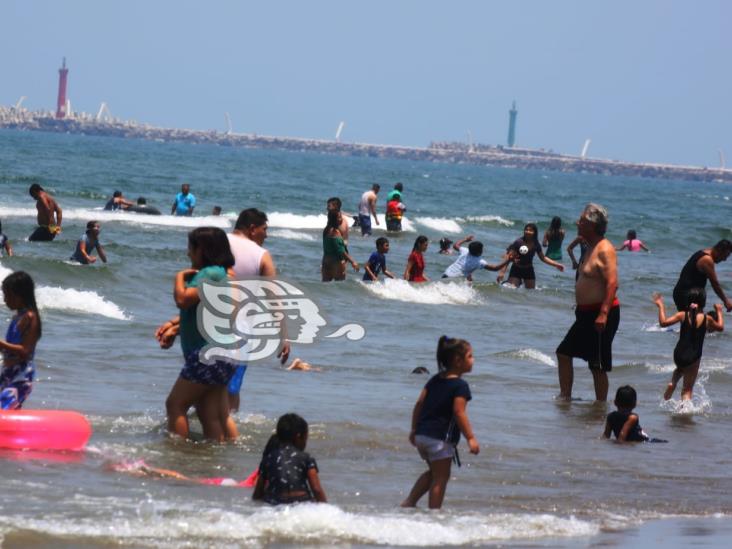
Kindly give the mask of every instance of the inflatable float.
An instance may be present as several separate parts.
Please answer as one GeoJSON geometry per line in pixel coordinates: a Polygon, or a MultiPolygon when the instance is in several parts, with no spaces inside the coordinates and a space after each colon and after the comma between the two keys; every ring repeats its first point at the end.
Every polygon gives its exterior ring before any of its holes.
{"type": "Polygon", "coordinates": [[[92,429],[86,417],[77,412],[56,410],[18,410],[16,411],[0,411],[0,448],[6,448],[24,450],[67,450],[76,451],[83,450],[92,433],[92,429]]]}

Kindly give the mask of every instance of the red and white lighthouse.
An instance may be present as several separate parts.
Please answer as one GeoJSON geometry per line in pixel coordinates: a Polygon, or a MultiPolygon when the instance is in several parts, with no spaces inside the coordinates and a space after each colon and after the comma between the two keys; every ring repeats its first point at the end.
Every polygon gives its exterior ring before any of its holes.
{"type": "Polygon", "coordinates": [[[66,61],[64,56],[62,66],[59,70],[59,80],[57,104],[56,118],[61,119],[65,118],[67,114],[66,109],[67,101],[66,97],[68,68],[66,68],[66,61]]]}

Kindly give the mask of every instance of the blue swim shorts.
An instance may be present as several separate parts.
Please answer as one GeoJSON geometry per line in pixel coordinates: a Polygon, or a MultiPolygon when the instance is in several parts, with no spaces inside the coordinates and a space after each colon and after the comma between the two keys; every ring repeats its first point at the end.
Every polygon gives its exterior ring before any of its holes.
{"type": "Polygon", "coordinates": [[[236,370],[236,365],[230,363],[225,361],[217,361],[212,364],[208,364],[202,363],[199,359],[199,350],[195,350],[185,355],[185,363],[180,373],[180,377],[190,382],[208,385],[228,385],[236,370]]]}
{"type": "Polygon", "coordinates": [[[232,395],[236,395],[240,393],[241,387],[245,373],[247,369],[247,364],[240,364],[236,369],[228,384],[228,393],[232,395]]]}
{"type": "Polygon", "coordinates": [[[7,410],[14,410],[21,409],[23,403],[31,393],[35,371],[34,363],[32,361],[2,368],[0,375],[0,409],[7,410]]]}

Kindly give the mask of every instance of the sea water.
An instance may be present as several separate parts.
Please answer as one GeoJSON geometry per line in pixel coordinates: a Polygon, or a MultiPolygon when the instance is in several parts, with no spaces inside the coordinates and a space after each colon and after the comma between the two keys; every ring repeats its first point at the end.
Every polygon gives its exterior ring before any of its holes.
{"type": "MultiPolygon", "coordinates": [[[[688,522],[717,545],[730,529],[732,341],[727,333],[709,335],[692,405],[660,397],[673,369],[672,352],[679,333],[658,328],[651,292],[661,291],[672,309],[671,291],[682,265],[693,252],[731,235],[729,185],[547,172],[36,133],[1,131],[0,136],[0,219],[17,255],[0,260],[0,278],[23,269],[35,278],[44,332],[36,353],[37,381],[25,409],[75,409],[87,414],[95,431],[85,454],[52,456],[0,451],[0,534],[6,547],[194,547],[278,545],[410,546],[517,544],[572,545],[637,542],[638,529],[659,519],[688,522]],[[177,312],[171,295],[174,272],[191,265],[186,254],[187,232],[207,224],[230,230],[240,209],[256,206],[270,215],[267,245],[282,275],[315,301],[328,324],[313,344],[293,346],[293,353],[321,371],[287,372],[272,358],[252,365],[245,376],[237,422],[241,435],[234,444],[186,443],[166,435],[164,401],[183,363],[179,347],[161,351],[153,336],[156,327],[177,312]],[[575,234],[574,221],[589,200],[606,205],[610,215],[609,238],[618,245],[632,227],[653,252],[619,254],[621,322],[615,341],[610,393],[623,383],[637,388],[640,423],[647,432],[670,443],[618,445],[600,438],[610,405],[595,405],[590,372],[578,362],[574,393],[583,401],[559,403],[555,349],[573,320],[573,272],[565,252],[564,274],[535,260],[538,290],[500,288],[493,272],[477,271],[474,282],[440,280],[441,273],[456,257],[438,255],[437,240],[472,234],[485,244],[485,259],[495,264],[527,222],[538,222],[542,233],[555,214],[563,218],[567,246],[575,234]],[[412,408],[426,377],[409,373],[419,365],[436,372],[435,347],[441,334],[468,339],[476,352],[468,411],[482,450],[474,457],[461,445],[462,468],[454,468],[443,511],[403,510],[397,507],[425,467],[407,440],[412,408]],[[382,187],[378,208],[383,213],[386,191],[401,180],[407,211],[403,234],[391,235],[386,267],[400,277],[416,236],[426,234],[432,243],[425,254],[427,283],[417,286],[395,279],[368,285],[350,271],[346,282],[322,284],[319,273],[326,198],[340,196],[348,213],[354,211],[362,193],[377,181],[382,187]],[[195,477],[244,478],[255,468],[279,415],[296,411],[311,423],[308,451],[316,457],[330,504],[272,508],[250,502],[250,490],[196,485],[175,480],[136,477],[110,470],[110,464],[139,459],[195,477]],[[27,191],[37,181],[63,206],[63,233],[50,244],[26,241],[35,226],[35,206],[27,191]],[[67,261],[90,219],[99,220],[109,263],[81,267],[67,261]],[[132,200],[142,195],[165,215],[153,216],[100,210],[117,188],[132,200]],[[182,182],[189,182],[198,202],[194,218],[167,216],[182,182]],[[321,337],[348,323],[360,323],[367,332],[362,340],[321,337]],[[214,204],[224,207],[222,217],[208,217],[214,204]]],[[[362,264],[374,249],[374,240],[352,231],[349,250],[362,264]]],[[[717,266],[722,285],[732,293],[729,263],[717,266]]],[[[0,304],[0,321],[6,326],[12,313],[0,304]]],[[[689,533],[681,528],[668,538],[680,541],[689,533]]]]}

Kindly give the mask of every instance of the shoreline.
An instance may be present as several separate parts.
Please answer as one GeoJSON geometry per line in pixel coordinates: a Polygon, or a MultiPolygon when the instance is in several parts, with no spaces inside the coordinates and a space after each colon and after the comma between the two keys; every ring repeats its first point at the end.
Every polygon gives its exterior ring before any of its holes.
{"type": "Polygon", "coordinates": [[[432,142],[429,147],[411,147],[407,146],[340,142],[327,140],[229,133],[211,131],[166,128],[115,119],[98,119],[86,113],[78,113],[63,119],[56,119],[51,112],[26,110],[0,106],[0,129],[35,131],[172,142],[305,152],[313,152],[337,155],[429,161],[444,163],[462,163],[516,169],[532,169],[563,172],[710,182],[732,182],[732,169],[652,163],[642,163],[565,155],[539,149],[511,148],[478,144],[474,146],[455,142],[432,142]]]}

